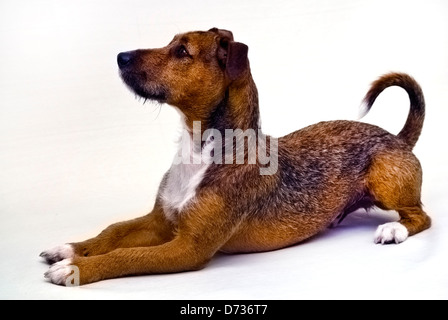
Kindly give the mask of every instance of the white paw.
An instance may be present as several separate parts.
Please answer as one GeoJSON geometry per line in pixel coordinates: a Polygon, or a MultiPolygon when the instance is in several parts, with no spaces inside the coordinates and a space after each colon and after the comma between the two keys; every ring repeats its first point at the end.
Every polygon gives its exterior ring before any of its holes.
{"type": "Polygon", "coordinates": [[[383,244],[395,242],[397,244],[402,242],[406,240],[409,234],[407,228],[398,222],[391,222],[379,226],[376,231],[374,237],[374,242],[383,244]]]}
{"type": "Polygon", "coordinates": [[[44,275],[45,278],[49,279],[52,283],[60,285],[69,286],[79,286],[80,282],[79,273],[79,269],[76,265],[71,265],[73,259],[65,259],[52,265],[49,269],[44,275]]]}
{"type": "Polygon", "coordinates": [[[52,263],[63,260],[64,259],[73,258],[75,254],[74,255],[74,250],[72,246],[69,244],[64,244],[45,251],[40,254],[40,256],[44,258],[48,263],[52,263]]]}

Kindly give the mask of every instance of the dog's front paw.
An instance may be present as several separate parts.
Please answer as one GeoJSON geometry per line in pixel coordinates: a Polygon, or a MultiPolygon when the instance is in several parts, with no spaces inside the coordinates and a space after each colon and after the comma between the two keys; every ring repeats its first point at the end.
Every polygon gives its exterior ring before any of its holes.
{"type": "Polygon", "coordinates": [[[72,264],[74,260],[70,259],[65,259],[50,266],[49,270],[43,276],[48,279],[53,283],[58,285],[69,286],[80,286],[80,275],[79,268],[75,265],[72,264]]]}
{"type": "Polygon", "coordinates": [[[74,250],[72,245],[68,244],[64,244],[42,252],[40,255],[43,258],[50,264],[66,259],[73,258],[75,254],[74,250]]]}
{"type": "Polygon", "coordinates": [[[398,222],[391,222],[379,226],[376,231],[374,237],[374,242],[384,244],[390,243],[394,243],[393,242],[397,244],[402,242],[406,240],[408,236],[409,232],[405,226],[398,222]]]}

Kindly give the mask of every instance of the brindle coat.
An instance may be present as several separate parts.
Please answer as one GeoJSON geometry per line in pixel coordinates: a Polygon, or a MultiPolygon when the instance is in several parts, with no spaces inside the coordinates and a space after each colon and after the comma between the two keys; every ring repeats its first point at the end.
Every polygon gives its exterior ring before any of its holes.
{"type": "MultiPolygon", "coordinates": [[[[400,86],[408,92],[410,99],[410,114],[404,127],[398,135],[394,135],[376,126],[355,121],[332,121],[315,124],[278,139],[278,160],[276,173],[269,175],[260,175],[259,169],[264,164],[173,164],[160,184],[158,196],[152,212],[144,217],[111,225],[95,238],[62,246],[43,252],[42,256],[52,263],[63,260],[52,265],[46,275],[53,283],[64,284],[72,272],[71,266],[79,267],[80,285],[119,276],[187,271],[203,268],[217,251],[232,252],[248,252],[274,250],[297,243],[315,235],[356,209],[374,206],[398,212],[401,220],[378,227],[374,242],[400,242],[430,226],[430,219],[422,209],[420,198],[422,178],[421,166],[412,151],[422,129],[425,105],[421,89],[414,79],[405,74],[391,73],[374,82],[365,99],[368,110],[383,90],[390,86],[400,86]]],[[[161,49],[139,50],[118,54],[118,62],[123,80],[136,93],[144,98],[172,105],[181,112],[185,128],[193,136],[193,121],[200,121],[202,133],[207,129],[213,128],[224,134],[226,129],[260,129],[257,89],[250,72],[247,46],[234,40],[231,32],[214,28],[206,32],[192,32],[175,36],[169,45],[161,49]]],[[[269,154],[272,141],[263,146],[269,154]]]]}

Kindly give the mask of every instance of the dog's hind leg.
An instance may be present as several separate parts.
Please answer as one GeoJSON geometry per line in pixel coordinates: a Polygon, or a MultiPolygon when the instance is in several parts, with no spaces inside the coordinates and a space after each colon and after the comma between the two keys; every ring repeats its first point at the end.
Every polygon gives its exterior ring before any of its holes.
{"type": "Polygon", "coordinates": [[[368,173],[366,184],[373,198],[374,204],[382,209],[389,210],[396,210],[400,216],[399,222],[391,222],[379,226],[375,234],[374,239],[375,243],[399,243],[405,240],[410,236],[429,228],[431,224],[431,220],[427,214],[422,210],[421,196],[422,173],[420,164],[416,157],[409,151],[401,150],[397,150],[384,153],[376,156],[373,160],[368,173]]]}

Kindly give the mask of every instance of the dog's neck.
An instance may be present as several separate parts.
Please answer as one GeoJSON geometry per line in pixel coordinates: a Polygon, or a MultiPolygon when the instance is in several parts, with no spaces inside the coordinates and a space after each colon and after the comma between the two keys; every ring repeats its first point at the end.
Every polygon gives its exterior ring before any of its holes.
{"type": "Polygon", "coordinates": [[[245,77],[231,83],[227,89],[223,98],[217,105],[209,109],[208,113],[202,116],[198,116],[194,119],[191,119],[187,116],[184,117],[185,125],[192,135],[194,121],[200,121],[201,125],[201,134],[208,129],[216,129],[223,133],[227,129],[240,129],[244,131],[248,129],[253,129],[256,133],[260,128],[260,118],[259,111],[258,90],[249,71],[245,77]]]}
{"type": "Polygon", "coordinates": [[[234,82],[228,89],[227,105],[223,107],[228,112],[224,114],[224,118],[228,121],[226,129],[240,129],[244,130],[251,129],[257,130],[260,129],[260,122],[259,107],[258,92],[254,81],[250,72],[244,79],[234,82]]]}

